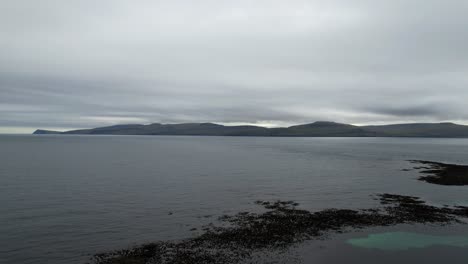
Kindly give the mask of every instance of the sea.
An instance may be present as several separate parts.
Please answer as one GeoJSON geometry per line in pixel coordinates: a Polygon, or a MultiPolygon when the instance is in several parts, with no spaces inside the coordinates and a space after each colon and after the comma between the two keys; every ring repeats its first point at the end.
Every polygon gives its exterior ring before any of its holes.
{"type": "MultiPolygon", "coordinates": [[[[244,211],[259,211],[256,201],[292,200],[299,203],[299,208],[312,211],[334,208],[356,209],[373,207],[378,204],[372,197],[380,193],[387,193],[416,196],[434,205],[457,205],[468,206],[468,186],[442,186],[418,181],[419,171],[405,171],[414,166],[407,160],[422,160],[468,165],[468,139],[416,138],[315,138],[180,136],[101,136],[79,135],[0,135],[0,264],[86,264],[94,254],[161,240],[178,240],[199,235],[202,226],[219,221],[218,217],[244,211]]],[[[374,263],[468,263],[468,225],[456,224],[442,226],[436,225],[402,225],[348,231],[338,234],[330,234],[324,239],[306,241],[290,247],[269,260],[266,256],[263,263],[374,263]]]]}

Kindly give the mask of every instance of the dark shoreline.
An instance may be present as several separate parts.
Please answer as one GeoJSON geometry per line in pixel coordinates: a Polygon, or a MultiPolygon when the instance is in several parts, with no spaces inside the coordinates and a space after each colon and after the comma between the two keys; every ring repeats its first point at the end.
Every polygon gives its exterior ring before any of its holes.
{"type": "Polygon", "coordinates": [[[100,264],[121,264],[126,263],[137,264],[150,263],[163,264],[189,263],[212,264],[232,264],[249,259],[255,252],[266,251],[279,251],[284,250],[295,244],[312,239],[323,239],[329,234],[343,232],[370,227],[389,226],[400,224],[433,224],[444,225],[452,223],[465,223],[461,220],[468,217],[468,207],[440,207],[429,205],[417,197],[388,194],[380,194],[373,197],[381,203],[380,207],[357,210],[341,209],[329,209],[313,212],[296,208],[298,204],[291,201],[257,201],[256,203],[269,211],[262,213],[241,212],[234,215],[226,215],[219,218],[222,226],[208,225],[202,228],[203,233],[195,237],[177,241],[160,241],[139,246],[132,248],[97,254],[93,256],[89,263],[100,264]]]}
{"type": "Polygon", "coordinates": [[[468,166],[464,165],[449,164],[438,162],[419,160],[410,160],[408,161],[414,164],[419,164],[419,166],[415,166],[412,170],[418,170],[423,176],[418,177],[418,180],[433,184],[444,185],[448,185],[461,186],[468,185],[468,166]]]}

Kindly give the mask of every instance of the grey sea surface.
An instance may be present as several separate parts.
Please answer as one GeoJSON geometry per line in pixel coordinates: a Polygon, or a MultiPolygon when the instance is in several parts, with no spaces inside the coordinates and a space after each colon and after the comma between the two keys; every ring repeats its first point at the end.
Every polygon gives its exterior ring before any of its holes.
{"type": "MultiPolygon", "coordinates": [[[[417,196],[435,205],[468,205],[468,186],[440,186],[418,181],[418,171],[401,171],[414,166],[406,160],[425,160],[468,165],[468,139],[393,138],[276,138],[254,137],[140,136],[0,135],[0,263],[25,264],[36,263],[85,263],[92,254],[153,241],[180,239],[198,235],[203,225],[217,221],[217,217],[242,211],[258,211],[257,200],[293,200],[300,203],[300,208],[313,211],[329,208],[365,208],[378,205],[370,196],[379,193],[389,193],[417,196]]],[[[331,235],[327,240],[309,241],[271,258],[282,263],[437,263],[445,260],[455,263],[468,263],[468,249],[462,243],[468,235],[468,226],[460,225],[437,226],[427,225],[401,225],[387,228],[376,228],[341,234],[331,235]],[[382,244],[381,238],[389,239],[395,245],[395,239],[405,239],[406,249],[400,249],[372,246],[372,240],[365,240],[368,236],[382,244]],[[454,246],[448,241],[455,236],[460,242],[454,246]],[[420,242],[429,237],[431,242],[420,242]]],[[[269,256],[258,256],[266,262],[269,256]]]]}

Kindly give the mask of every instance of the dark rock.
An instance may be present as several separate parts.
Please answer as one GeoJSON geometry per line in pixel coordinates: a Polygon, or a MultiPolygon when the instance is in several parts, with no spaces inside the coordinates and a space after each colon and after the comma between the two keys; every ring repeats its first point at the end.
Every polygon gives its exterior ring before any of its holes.
{"type": "Polygon", "coordinates": [[[419,177],[419,180],[434,184],[443,185],[458,185],[456,186],[468,185],[468,166],[464,165],[460,165],[448,164],[437,162],[417,160],[410,160],[410,162],[415,164],[426,165],[423,167],[414,167],[413,169],[417,170],[425,176],[419,177]]]}
{"type": "Polygon", "coordinates": [[[339,233],[354,229],[358,229],[375,226],[387,226],[405,223],[412,224],[420,223],[445,224],[460,222],[460,218],[468,218],[468,207],[439,207],[428,205],[423,201],[416,197],[387,194],[382,194],[374,197],[382,203],[382,207],[358,210],[340,209],[329,209],[316,212],[311,212],[297,208],[298,204],[291,201],[259,201],[255,203],[262,206],[269,211],[262,213],[243,212],[233,215],[226,215],[219,218],[223,225],[217,226],[210,224],[201,229],[205,232],[196,237],[178,241],[162,241],[144,245],[129,249],[99,254],[93,256],[92,263],[101,264],[128,263],[157,263],[174,264],[178,263],[221,264],[237,263],[250,258],[253,253],[267,250],[272,251],[281,251],[297,243],[310,239],[318,239],[323,238],[330,233],[339,233]]]}

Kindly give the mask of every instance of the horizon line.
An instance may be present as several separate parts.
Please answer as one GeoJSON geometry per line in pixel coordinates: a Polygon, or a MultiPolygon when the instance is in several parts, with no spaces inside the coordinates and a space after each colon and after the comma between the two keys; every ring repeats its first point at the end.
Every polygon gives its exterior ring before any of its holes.
{"type": "Polygon", "coordinates": [[[174,123],[170,122],[166,123],[159,122],[139,123],[118,123],[103,125],[78,128],[74,127],[64,127],[48,126],[40,127],[0,126],[0,134],[30,134],[37,130],[43,130],[61,132],[86,129],[91,129],[103,127],[109,127],[123,125],[143,125],[145,126],[155,124],[167,125],[190,124],[213,124],[231,127],[240,126],[251,126],[271,129],[274,128],[287,128],[293,126],[305,125],[320,122],[325,122],[349,125],[361,127],[368,126],[402,125],[409,124],[451,124],[467,126],[468,124],[458,120],[437,121],[423,122],[418,121],[398,122],[355,123],[348,123],[324,120],[311,121],[313,122],[291,124],[286,126],[276,125],[275,124],[258,122],[259,123],[239,122],[186,122],[174,123]]]}

